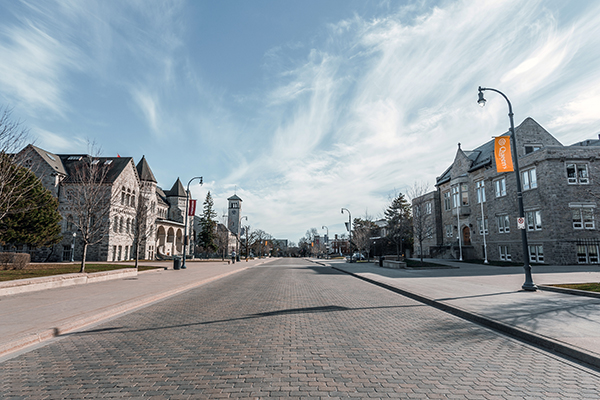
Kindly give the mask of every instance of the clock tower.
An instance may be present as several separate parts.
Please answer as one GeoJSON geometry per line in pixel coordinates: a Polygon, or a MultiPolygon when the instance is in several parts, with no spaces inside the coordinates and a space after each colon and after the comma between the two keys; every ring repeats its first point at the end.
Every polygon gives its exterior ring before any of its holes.
{"type": "Polygon", "coordinates": [[[241,205],[242,199],[234,194],[232,197],[228,198],[229,205],[228,208],[228,230],[239,238],[240,233],[241,219],[241,205]]]}

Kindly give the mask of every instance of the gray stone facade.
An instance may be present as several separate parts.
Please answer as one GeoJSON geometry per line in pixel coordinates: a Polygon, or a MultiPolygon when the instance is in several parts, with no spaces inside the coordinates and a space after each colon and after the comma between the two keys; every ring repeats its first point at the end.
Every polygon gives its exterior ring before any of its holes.
{"type": "MultiPolygon", "coordinates": [[[[153,259],[157,257],[168,257],[183,254],[184,221],[186,194],[178,178],[170,191],[164,191],[158,186],[153,174],[144,157],[135,165],[132,157],[93,157],[108,167],[107,184],[113,198],[106,222],[108,229],[101,242],[89,247],[86,259],[90,261],[121,261],[135,258],[133,226],[141,195],[146,224],[140,243],[139,259],[153,259]]],[[[25,166],[29,168],[39,177],[43,184],[59,201],[59,210],[63,218],[62,225],[63,242],[50,248],[29,249],[25,246],[17,246],[16,251],[27,251],[31,253],[33,261],[70,261],[72,256],[76,261],[82,258],[82,247],[77,238],[77,229],[73,221],[73,213],[66,200],[66,187],[75,184],[69,181],[70,163],[88,155],[55,154],[29,144],[19,154],[18,160],[25,166]],[[74,254],[70,252],[75,242],[74,254]]],[[[15,251],[11,246],[5,246],[4,251],[15,251]]],[[[193,225],[190,221],[188,228],[191,236],[193,225]]]]}
{"type": "MultiPolygon", "coordinates": [[[[533,119],[527,118],[516,129],[517,152],[523,190],[523,199],[529,248],[526,254],[532,263],[555,264],[597,264],[599,259],[598,204],[600,200],[600,139],[588,140],[565,147],[533,119]]],[[[494,140],[471,151],[462,150],[459,145],[453,164],[435,181],[437,190],[426,195],[436,197],[433,201],[436,231],[422,246],[426,255],[459,259],[462,250],[463,259],[484,259],[486,249],[489,260],[522,262],[524,256],[520,231],[517,227],[518,209],[515,172],[498,173],[494,156],[494,140]],[[482,227],[482,215],[485,222],[485,247],[482,227]],[[480,201],[484,192],[484,202],[480,201]]]]}

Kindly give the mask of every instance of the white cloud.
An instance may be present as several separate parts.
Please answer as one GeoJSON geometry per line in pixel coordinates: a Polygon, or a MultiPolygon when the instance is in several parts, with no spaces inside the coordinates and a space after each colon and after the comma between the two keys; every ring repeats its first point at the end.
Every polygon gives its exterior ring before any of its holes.
{"type": "MultiPolygon", "coordinates": [[[[452,1],[434,9],[402,9],[396,14],[370,21],[358,17],[332,25],[328,39],[308,54],[306,62],[280,75],[288,78],[270,92],[269,107],[284,107],[269,156],[253,162],[240,179],[252,182],[252,191],[261,193],[254,199],[251,193],[247,204],[265,210],[260,216],[268,230],[300,233],[309,228],[328,224],[340,226],[343,218],[334,212],[342,206],[349,207],[358,217],[366,209],[375,216],[382,211],[389,199],[384,194],[398,188],[406,190],[416,181],[424,181],[431,185],[452,161],[459,141],[464,149],[475,148],[508,127],[506,104],[503,99],[490,97],[484,110],[477,108],[477,86],[497,86],[510,96],[522,119],[534,110],[522,104],[536,92],[557,85],[568,71],[576,67],[572,64],[579,47],[591,40],[571,25],[561,24],[558,16],[539,1],[506,0],[493,2],[452,1]],[[254,177],[259,173],[272,179],[268,183],[254,177]],[[286,215],[286,227],[281,226],[281,214],[286,215]],[[407,15],[418,15],[413,19],[407,19],[407,15]]],[[[598,103],[598,91],[594,91],[563,105],[563,120],[553,120],[558,123],[594,121],[594,107],[581,107],[584,102],[598,103]]],[[[532,116],[542,123],[546,115],[532,116]]]]}
{"type": "Polygon", "coordinates": [[[87,140],[77,137],[61,135],[45,130],[37,128],[31,132],[37,137],[36,144],[37,145],[42,148],[55,153],[79,153],[87,151],[88,145],[87,140]]]}

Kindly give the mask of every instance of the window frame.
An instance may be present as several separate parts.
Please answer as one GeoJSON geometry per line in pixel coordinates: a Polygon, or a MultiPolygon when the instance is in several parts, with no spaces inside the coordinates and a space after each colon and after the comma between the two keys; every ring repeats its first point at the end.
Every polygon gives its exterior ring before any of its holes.
{"type": "Polygon", "coordinates": [[[570,185],[586,185],[590,184],[589,166],[587,162],[567,162],[565,165],[566,168],[567,182],[570,185]],[[571,165],[574,173],[570,177],[569,168],[571,165]],[[581,176],[583,171],[585,171],[584,176],[581,176]]]}
{"type": "Polygon", "coordinates": [[[521,175],[521,179],[522,187],[523,191],[530,190],[534,189],[538,187],[537,182],[537,178],[536,167],[528,169],[522,171],[521,175]]]}
{"type": "Polygon", "coordinates": [[[510,233],[510,218],[508,214],[501,214],[503,215],[498,215],[496,216],[496,220],[498,227],[498,233],[510,233]]]}
{"type": "Polygon", "coordinates": [[[542,227],[541,210],[532,210],[528,211],[525,211],[525,218],[528,232],[529,231],[541,231],[542,227]],[[532,222],[531,224],[529,223],[532,222]]]}
{"type": "Polygon", "coordinates": [[[500,245],[498,246],[499,250],[499,255],[500,261],[512,261],[511,255],[510,252],[510,247],[507,245],[500,245]]]}
{"type": "Polygon", "coordinates": [[[535,263],[544,263],[544,256],[543,245],[537,245],[533,244],[535,245],[529,245],[528,248],[529,258],[530,262],[535,263]]]}
{"type": "Polygon", "coordinates": [[[507,195],[506,184],[506,177],[501,177],[501,178],[494,180],[494,186],[496,197],[497,198],[504,197],[507,195]]]}
{"type": "Polygon", "coordinates": [[[445,211],[449,211],[452,209],[451,204],[451,195],[449,190],[443,193],[444,203],[444,209],[445,211]]]}

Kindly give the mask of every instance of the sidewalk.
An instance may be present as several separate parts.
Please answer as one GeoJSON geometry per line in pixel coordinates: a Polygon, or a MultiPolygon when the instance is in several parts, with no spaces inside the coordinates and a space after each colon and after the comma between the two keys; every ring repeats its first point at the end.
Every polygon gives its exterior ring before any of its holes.
{"type": "MultiPolygon", "coordinates": [[[[430,262],[442,263],[455,268],[451,269],[387,269],[371,263],[349,263],[330,261],[326,264],[417,300],[548,349],[600,368],[600,298],[588,297],[542,290],[531,292],[520,290],[524,280],[523,267],[498,267],[440,260],[426,260],[430,262]]],[[[564,283],[600,282],[600,266],[532,266],[533,281],[537,286],[564,283]]]]}
{"type": "Polygon", "coordinates": [[[170,268],[141,272],[135,277],[102,282],[57,288],[0,297],[0,359],[17,351],[54,337],[115,316],[196,287],[206,283],[263,263],[272,260],[258,259],[247,262],[243,261],[233,264],[225,262],[195,262],[190,260],[186,262],[186,270],[172,270],[172,261],[158,262],[145,262],[144,265],[153,265],[170,268]]]}

